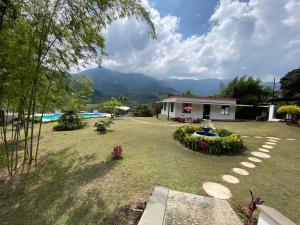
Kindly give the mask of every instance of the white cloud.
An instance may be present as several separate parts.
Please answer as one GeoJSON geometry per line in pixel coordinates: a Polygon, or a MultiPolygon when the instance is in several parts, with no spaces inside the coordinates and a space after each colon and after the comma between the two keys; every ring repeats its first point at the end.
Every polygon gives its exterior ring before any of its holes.
{"type": "Polygon", "coordinates": [[[133,19],[123,19],[111,25],[104,33],[106,40],[108,55],[103,62],[103,66],[112,69],[129,72],[141,72],[162,79],[170,77],[204,78],[208,77],[221,78],[230,78],[237,75],[247,74],[258,76],[264,80],[270,79],[274,75],[279,77],[292,69],[300,66],[300,0],[251,0],[247,3],[234,0],[221,0],[210,19],[212,29],[204,35],[185,38],[178,32],[180,18],[170,15],[162,17],[154,7],[143,1],[151,13],[151,17],[155,24],[157,33],[157,40],[151,40],[148,35],[147,27],[144,22],[133,19]]]}

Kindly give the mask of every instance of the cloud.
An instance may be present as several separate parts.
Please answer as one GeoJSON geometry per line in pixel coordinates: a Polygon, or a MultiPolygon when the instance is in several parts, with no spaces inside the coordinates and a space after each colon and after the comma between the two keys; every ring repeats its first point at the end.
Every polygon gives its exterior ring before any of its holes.
{"type": "Polygon", "coordinates": [[[140,72],[161,79],[173,77],[199,79],[208,77],[226,79],[245,74],[257,76],[264,80],[270,80],[273,76],[280,77],[290,70],[300,66],[299,60],[300,56],[300,6],[300,0],[251,0],[247,3],[234,0],[221,0],[210,19],[211,29],[204,35],[196,35],[186,38],[178,31],[180,18],[170,15],[162,17],[159,12],[155,9],[155,5],[149,5],[147,1],[143,1],[146,7],[151,12],[151,17],[155,24],[157,33],[157,40],[153,40],[149,37],[146,25],[141,21],[134,19],[123,19],[112,24],[104,33],[106,41],[108,55],[103,62],[103,66],[115,70],[127,72],[140,72]]]}

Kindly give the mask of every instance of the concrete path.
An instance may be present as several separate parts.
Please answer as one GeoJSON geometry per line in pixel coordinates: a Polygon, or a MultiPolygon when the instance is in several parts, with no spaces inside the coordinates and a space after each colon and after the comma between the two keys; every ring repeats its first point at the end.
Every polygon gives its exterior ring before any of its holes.
{"type": "Polygon", "coordinates": [[[185,193],[172,190],[162,187],[155,187],[155,188],[138,225],[201,225],[199,224],[208,225],[242,225],[242,223],[227,201],[218,199],[185,193]]]}

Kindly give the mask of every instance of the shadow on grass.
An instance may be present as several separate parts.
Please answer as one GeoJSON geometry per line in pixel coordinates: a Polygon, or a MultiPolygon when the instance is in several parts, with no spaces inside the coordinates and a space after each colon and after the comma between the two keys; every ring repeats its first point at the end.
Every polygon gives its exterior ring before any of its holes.
{"type": "Polygon", "coordinates": [[[20,178],[17,188],[11,189],[11,183],[7,183],[0,187],[0,210],[1,224],[60,224],[125,224],[124,216],[120,216],[121,210],[112,211],[110,207],[110,203],[102,197],[109,191],[90,185],[95,179],[100,179],[108,173],[121,162],[111,160],[107,161],[97,162],[95,153],[79,157],[76,152],[69,150],[73,147],[70,146],[55,153],[48,154],[40,161],[39,167],[27,174],[23,174],[20,178]],[[86,186],[84,191],[79,190],[82,186],[86,186]]]}

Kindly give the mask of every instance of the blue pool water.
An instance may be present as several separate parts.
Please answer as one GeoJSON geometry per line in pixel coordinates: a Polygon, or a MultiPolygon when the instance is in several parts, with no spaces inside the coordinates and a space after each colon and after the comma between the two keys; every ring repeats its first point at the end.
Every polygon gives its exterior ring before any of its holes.
{"type": "MultiPolygon", "coordinates": [[[[59,119],[62,114],[44,114],[42,120],[43,121],[55,121],[59,119]]],[[[99,117],[103,115],[105,115],[105,113],[81,113],[81,116],[84,118],[88,118],[99,117]]]]}

